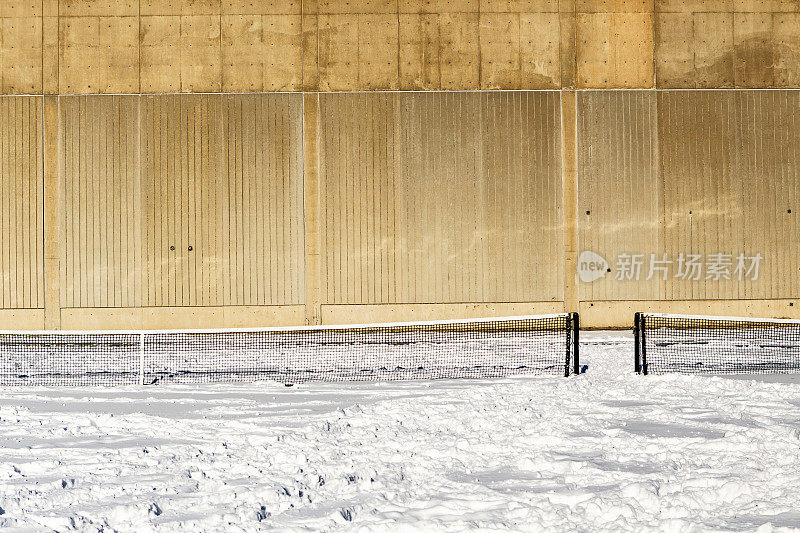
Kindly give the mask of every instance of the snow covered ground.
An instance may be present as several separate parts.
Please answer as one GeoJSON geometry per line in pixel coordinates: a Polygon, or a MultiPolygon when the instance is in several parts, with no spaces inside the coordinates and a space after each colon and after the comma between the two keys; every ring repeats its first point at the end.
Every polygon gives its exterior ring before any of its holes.
{"type": "Polygon", "coordinates": [[[704,376],[635,376],[632,370],[632,340],[629,333],[583,333],[582,359],[589,373],[574,378],[528,377],[498,380],[337,384],[310,384],[288,388],[273,383],[102,389],[0,389],[0,527],[41,530],[260,530],[455,531],[474,528],[486,530],[679,531],[800,529],[800,383],[795,377],[724,378],[704,376]]]}

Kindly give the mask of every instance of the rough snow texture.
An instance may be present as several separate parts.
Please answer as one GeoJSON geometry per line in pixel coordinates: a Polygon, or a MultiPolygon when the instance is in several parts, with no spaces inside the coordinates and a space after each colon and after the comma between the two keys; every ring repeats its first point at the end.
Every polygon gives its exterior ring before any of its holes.
{"type": "Polygon", "coordinates": [[[288,389],[272,383],[104,389],[0,389],[0,527],[69,530],[258,530],[266,527],[284,530],[455,531],[473,528],[507,530],[744,530],[800,527],[800,384],[790,378],[727,379],[707,376],[637,376],[632,373],[632,339],[625,332],[584,335],[583,362],[589,365],[589,373],[576,378],[521,378],[497,380],[303,385],[288,389]]]}

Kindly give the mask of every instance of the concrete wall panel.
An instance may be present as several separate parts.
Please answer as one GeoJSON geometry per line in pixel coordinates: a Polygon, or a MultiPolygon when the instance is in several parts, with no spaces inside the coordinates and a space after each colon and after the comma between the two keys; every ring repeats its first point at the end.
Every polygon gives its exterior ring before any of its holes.
{"type": "Polygon", "coordinates": [[[138,124],[139,117],[138,98],[133,96],[74,96],[62,98],[60,103],[61,141],[60,227],[60,306],[65,307],[132,307],[141,305],[142,292],[141,261],[141,201],[138,162],[139,143],[138,124]]]}
{"type": "Polygon", "coordinates": [[[402,13],[399,17],[399,51],[401,58],[400,69],[400,88],[406,90],[435,90],[441,88],[441,70],[440,57],[442,49],[442,44],[440,36],[440,14],[402,13]]]}
{"type": "Polygon", "coordinates": [[[139,74],[138,17],[105,17],[79,16],[79,17],[60,17],[59,53],[59,82],[61,92],[68,94],[83,93],[134,93],[139,91],[139,74]]]}
{"type": "Polygon", "coordinates": [[[652,13],[578,13],[577,18],[577,54],[578,88],[647,88],[653,86],[654,64],[653,17],[652,13]]]}
{"type": "Polygon", "coordinates": [[[221,17],[205,15],[179,16],[158,16],[141,16],[140,78],[142,92],[150,93],[165,92],[220,92],[222,80],[221,31],[221,17]]]}
{"type": "Polygon", "coordinates": [[[319,20],[319,42],[318,46],[319,54],[319,84],[320,90],[327,91],[345,90],[358,87],[359,73],[358,26],[358,18],[345,15],[320,15],[319,20]]]}
{"type": "MultiPolygon", "coordinates": [[[[138,16],[141,3],[137,0],[59,0],[56,2],[58,10],[58,15],[70,17],[111,17],[138,16]]],[[[21,4],[24,2],[17,2],[21,4]]]]}
{"type": "MultiPolygon", "coordinates": [[[[189,16],[212,15],[220,15],[222,6],[220,0],[138,0],[139,9],[142,16],[184,15],[189,16]]],[[[127,0],[135,5],[138,3],[134,0],[127,0]]],[[[113,3],[115,0],[109,0],[113,3]]]]}
{"type": "Polygon", "coordinates": [[[172,95],[168,96],[78,96],[61,98],[61,182],[60,305],[70,309],[298,305],[303,303],[303,204],[301,111],[299,95],[248,95],[244,96],[172,95]]]}
{"type": "Polygon", "coordinates": [[[776,87],[800,87],[800,13],[792,13],[776,13],[773,18],[774,42],[775,46],[774,53],[774,81],[776,87]]]}
{"type": "Polygon", "coordinates": [[[405,13],[400,15],[400,89],[407,90],[478,89],[480,81],[478,18],[477,13],[441,13],[427,14],[405,13]]]}
{"type": "Polygon", "coordinates": [[[302,21],[300,15],[224,15],[222,19],[222,91],[227,92],[249,92],[294,91],[300,88],[302,76],[302,50],[301,43],[302,21]]]}
{"type": "Polygon", "coordinates": [[[561,197],[558,143],[559,111],[557,93],[336,94],[321,97],[320,145],[323,308],[328,304],[357,304],[561,301],[560,281],[563,275],[553,259],[563,255],[559,202],[561,197]]]}
{"type": "Polygon", "coordinates": [[[7,18],[30,17],[41,17],[43,14],[43,2],[40,0],[8,0],[0,5],[0,17],[7,18]]]}
{"type": "Polygon", "coordinates": [[[656,93],[593,92],[581,93],[579,111],[579,216],[581,248],[603,255],[615,275],[580,285],[582,302],[792,299],[800,295],[800,271],[796,199],[800,185],[797,162],[799,94],[795,91],[673,91],[656,93]],[[618,254],[641,254],[642,270],[638,279],[617,279],[618,254]],[[647,279],[651,256],[668,261],[669,275],[647,279]],[[740,253],[746,258],[760,256],[758,273],[736,272],[740,253]],[[701,264],[698,275],[681,275],[680,262],[695,254],[701,264]],[[726,266],[720,278],[708,270],[710,262],[726,266]]]}
{"type": "Polygon", "coordinates": [[[222,13],[226,15],[238,15],[245,14],[258,15],[262,14],[281,15],[301,15],[301,6],[304,2],[300,0],[271,0],[267,2],[255,2],[251,0],[222,0],[222,13]]]}
{"type": "MultiPolygon", "coordinates": [[[[42,92],[42,29],[43,19],[39,17],[16,17],[0,18],[0,94],[34,94],[42,92]]],[[[10,12],[23,11],[6,9],[10,12]]]]}
{"type": "Polygon", "coordinates": [[[399,13],[479,13],[480,0],[465,0],[458,2],[454,2],[450,0],[399,0],[399,13]]]}
{"type": "Polygon", "coordinates": [[[7,94],[31,93],[244,92],[301,91],[527,89],[578,88],[794,88],[800,83],[799,4],[794,0],[517,0],[452,2],[443,0],[276,1],[257,3],[241,0],[48,0],[7,2],[0,8],[0,92],[7,94]]]}
{"type": "Polygon", "coordinates": [[[695,86],[694,18],[692,13],[660,13],[656,15],[655,34],[655,63],[656,85],[661,88],[683,88],[695,86]]]}
{"type": "Polygon", "coordinates": [[[550,89],[560,87],[560,30],[558,13],[532,12],[523,13],[490,13],[481,15],[481,67],[482,89],[550,89]]]}
{"type": "Polygon", "coordinates": [[[745,88],[749,87],[756,88],[770,87],[774,86],[774,70],[773,15],[769,13],[736,13],[734,17],[735,69],[735,86],[745,88]]]}
{"type": "Polygon", "coordinates": [[[397,14],[363,14],[358,16],[358,87],[362,90],[395,90],[399,88],[398,42],[399,36],[399,23],[397,14]]]}
{"type": "Polygon", "coordinates": [[[693,19],[694,30],[695,68],[695,83],[698,88],[730,88],[734,86],[734,46],[733,27],[734,17],[732,13],[695,13],[693,19]]]}
{"type": "Polygon", "coordinates": [[[520,46],[520,23],[519,14],[503,13],[481,14],[480,21],[481,65],[481,89],[502,89],[515,88],[519,86],[521,79],[520,46]]]}
{"type": "Polygon", "coordinates": [[[42,309],[44,305],[44,230],[42,222],[44,206],[42,160],[43,155],[41,122],[43,113],[42,97],[0,97],[0,300],[2,309],[42,309]]]}
{"type": "Polygon", "coordinates": [[[595,252],[607,260],[612,271],[592,283],[580,283],[580,300],[637,300],[658,299],[661,292],[661,281],[656,277],[649,280],[616,280],[617,263],[622,254],[640,254],[646,257],[659,251],[659,187],[657,98],[655,93],[636,91],[593,91],[578,93],[578,198],[579,250],[595,252]]]}
{"type": "Polygon", "coordinates": [[[221,96],[205,95],[147,96],[142,99],[142,151],[147,154],[142,167],[143,212],[142,235],[146,291],[142,301],[144,306],[222,306],[295,305],[303,302],[303,206],[301,101],[298,94],[221,96]]]}

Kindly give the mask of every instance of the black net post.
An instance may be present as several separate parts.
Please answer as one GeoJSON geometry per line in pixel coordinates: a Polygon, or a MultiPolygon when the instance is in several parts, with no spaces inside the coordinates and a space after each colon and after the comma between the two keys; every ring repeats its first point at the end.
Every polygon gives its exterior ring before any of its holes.
{"type": "Polygon", "coordinates": [[[647,357],[646,352],[646,314],[640,314],[639,325],[640,347],[641,366],[642,374],[647,375],[648,373],[647,357]]]}
{"type": "Polygon", "coordinates": [[[564,364],[564,376],[568,378],[571,374],[571,366],[573,349],[572,342],[572,337],[571,326],[572,318],[571,314],[566,314],[566,320],[565,327],[563,331],[565,335],[565,344],[566,348],[564,364]]]}
{"type": "Polygon", "coordinates": [[[572,333],[573,355],[573,362],[574,364],[573,371],[575,375],[580,375],[580,361],[579,357],[580,347],[580,341],[579,336],[580,326],[579,315],[577,312],[571,314],[572,320],[572,333]]]}
{"type": "Polygon", "coordinates": [[[640,325],[641,313],[636,312],[634,316],[634,324],[633,329],[634,339],[635,373],[641,373],[641,365],[640,342],[640,325]]]}

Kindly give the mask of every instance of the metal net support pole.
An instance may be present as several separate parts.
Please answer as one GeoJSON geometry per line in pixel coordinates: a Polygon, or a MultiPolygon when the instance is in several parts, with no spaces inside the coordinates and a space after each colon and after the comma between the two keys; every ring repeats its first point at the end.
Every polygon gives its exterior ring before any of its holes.
{"type": "Polygon", "coordinates": [[[139,385],[144,385],[144,364],[145,342],[145,334],[141,332],[140,337],[139,370],[139,385]]]}

